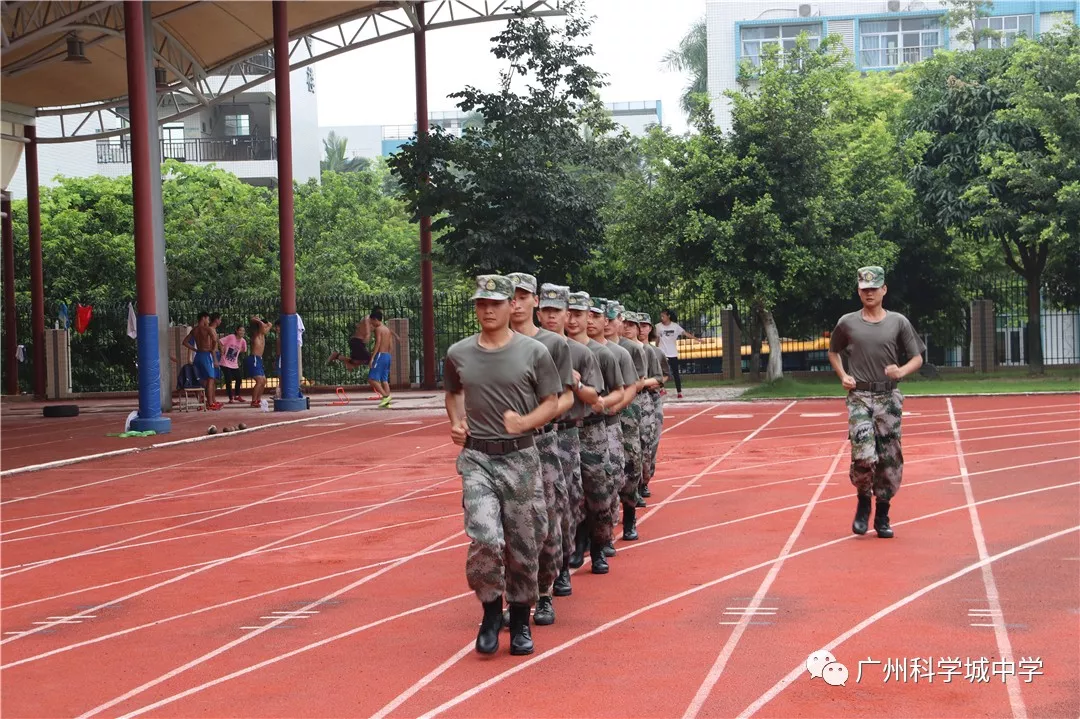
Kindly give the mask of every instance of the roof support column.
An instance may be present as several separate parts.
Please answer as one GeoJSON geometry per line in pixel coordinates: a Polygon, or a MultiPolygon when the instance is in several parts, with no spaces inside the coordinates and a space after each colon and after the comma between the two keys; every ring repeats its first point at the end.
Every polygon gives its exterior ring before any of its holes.
{"type": "Polygon", "coordinates": [[[307,408],[307,400],[300,393],[299,354],[299,340],[295,280],[294,208],[292,156],[291,110],[287,5],[286,0],[275,0],[272,4],[273,15],[277,140],[280,256],[280,293],[281,297],[280,334],[281,345],[280,396],[274,403],[274,411],[299,411],[307,408]]]}
{"type": "Polygon", "coordinates": [[[141,0],[123,2],[124,13],[126,68],[130,111],[137,312],[137,343],[139,399],[138,416],[130,423],[131,430],[167,433],[171,430],[171,421],[161,413],[161,386],[158,311],[155,287],[154,209],[152,174],[161,170],[152,164],[151,145],[157,142],[157,117],[151,117],[146,68],[145,5],[141,0]]]}
{"type": "Polygon", "coordinates": [[[5,336],[4,359],[5,375],[4,392],[9,395],[19,395],[18,363],[17,358],[18,334],[14,263],[13,225],[12,221],[10,195],[4,192],[2,202],[2,242],[4,329],[5,336]]]}
{"type": "MultiPolygon", "coordinates": [[[[420,217],[421,316],[422,324],[422,344],[423,366],[421,381],[423,389],[435,389],[437,384],[436,369],[436,352],[434,316],[431,218],[420,217]]],[[[417,28],[414,33],[416,106],[418,142],[424,143],[429,133],[429,120],[427,88],[426,35],[424,3],[416,3],[417,28]]]]}
{"type": "Polygon", "coordinates": [[[38,172],[38,149],[35,126],[27,125],[24,129],[24,135],[30,142],[24,147],[26,178],[31,285],[31,333],[33,364],[33,394],[35,399],[44,400],[46,395],[45,334],[42,243],[40,208],[40,192],[38,172]]]}

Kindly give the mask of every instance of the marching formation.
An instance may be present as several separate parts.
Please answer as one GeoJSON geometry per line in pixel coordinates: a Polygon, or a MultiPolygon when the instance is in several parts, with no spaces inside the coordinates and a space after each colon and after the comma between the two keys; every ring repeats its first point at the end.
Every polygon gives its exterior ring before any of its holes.
{"type": "Polygon", "coordinates": [[[538,287],[535,277],[524,273],[479,276],[473,298],[480,332],[449,347],[444,366],[445,403],[454,442],[462,447],[456,466],[462,477],[465,524],[470,543],[466,563],[467,581],[484,607],[476,651],[487,654],[498,651],[500,629],[510,626],[510,654],[525,655],[534,652],[529,617],[538,625],[551,625],[556,619],[553,598],[572,595],[570,570],[583,566],[588,552],[592,574],[609,573],[616,528],[621,520],[623,541],[637,541],[637,510],[646,506],[663,422],[663,386],[669,375],[666,354],[648,341],[653,329],[650,315],[627,311],[620,303],[549,283],[538,287]],[[510,609],[504,616],[504,597],[510,609]]]}

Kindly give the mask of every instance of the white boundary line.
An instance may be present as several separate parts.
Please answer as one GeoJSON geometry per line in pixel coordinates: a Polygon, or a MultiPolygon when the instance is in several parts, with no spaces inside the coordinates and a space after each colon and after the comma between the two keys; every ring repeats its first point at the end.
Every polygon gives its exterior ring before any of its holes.
{"type": "MultiPolygon", "coordinates": [[[[88,455],[21,467],[0,471],[0,478],[24,473],[33,472],[99,459],[124,455],[144,451],[210,440],[220,437],[237,435],[260,430],[296,424],[324,418],[354,413],[360,410],[354,409],[338,411],[328,414],[283,421],[256,426],[226,434],[214,435],[203,435],[184,439],[152,444],[146,447],[135,447],[88,455]]],[[[11,499],[9,502],[21,501],[37,497],[11,499]]]]}
{"type": "Polygon", "coordinates": [[[704,705],[723,672],[738,643],[763,601],[806,524],[814,508],[835,472],[845,452],[846,443],[837,451],[829,468],[817,486],[811,498],[776,559],[756,591],[753,597],[732,631],[718,656],[683,715],[683,719],[695,719],[700,713],[704,705]]]}
{"type": "MultiPolygon", "coordinates": [[[[1080,525],[1032,540],[971,564],[906,596],[872,615],[825,645],[821,649],[830,652],[841,644],[881,619],[898,610],[936,589],[978,569],[1022,551],[1059,538],[1080,530],[1080,525]]],[[[805,663],[798,666],[740,713],[739,719],[748,719],[806,672],[805,663]]]]}
{"type": "MultiPolygon", "coordinates": [[[[999,591],[988,559],[989,555],[977,508],[974,503],[974,496],[951,399],[947,399],[947,403],[955,448],[965,496],[968,506],[970,519],[979,559],[986,563],[980,568],[989,606],[993,615],[992,620],[999,656],[1003,660],[1012,659],[1013,653],[1001,607],[999,591]]],[[[1006,678],[1006,686],[1014,719],[1027,719],[1027,713],[1023,698],[1019,679],[1012,675],[1006,678]]]]}

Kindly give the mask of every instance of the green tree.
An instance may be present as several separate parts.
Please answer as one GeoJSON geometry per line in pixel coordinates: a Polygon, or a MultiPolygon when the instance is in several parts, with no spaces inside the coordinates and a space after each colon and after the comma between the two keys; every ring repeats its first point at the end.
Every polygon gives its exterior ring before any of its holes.
{"type": "Polygon", "coordinates": [[[613,124],[596,97],[602,77],[585,63],[593,49],[585,42],[592,21],[581,16],[578,4],[570,3],[564,27],[551,26],[542,19],[514,18],[493,41],[493,55],[508,63],[498,92],[484,92],[470,86],[454,94],[463,113],[479,112],[485,122],[465,129],[461,137],[453,137],[437,128],[427,137],[406,143],[389,161],[414,217],[433,216],[433,230],[442,233],[439,242],[448,261],[467,273],[495,269],[543,272],[546,279],[564,282],[603,240],[602,208],[611,187],[608,173],[616,171],[624,158],[625,136],[615,134],[613,124]],[[528,83],[521,91],[514,91],[514,84],[528,83]]]}
{"type": "Polygon", "coordinates": [[[969,47],[973,50],[977,50],[981,42],[987,40],[1000,39],[1002,33],[987,26],[980,27],[979,20],[988,16],[993,8],[993,0],[949,0],[948,9],[944,17],[944,24],[949,28],[958,30],[953,36],[957,42],[969,47]]]}
{"type": "Polygon", "coordinates": [[[324,151],[324,159],[320,161],[321,172],[336,172],[340,173],[351,172],[368,169],[371,163],[367,158],[359,157],[346,157],[347,149],[347,138],[338,136],[335,132],[331,131],[323,141],[324,151]]]}
{"type": "Polygon", "coordinates": [[[689,115],[700,96],[708,92],[708,36],[706,19],[702,18],[694,23],[680,41],[678,48],[670,50],[662,57],[662,62],[669,71],[687,73],[690,79],[680,98],[680,107],[689,115]]]}

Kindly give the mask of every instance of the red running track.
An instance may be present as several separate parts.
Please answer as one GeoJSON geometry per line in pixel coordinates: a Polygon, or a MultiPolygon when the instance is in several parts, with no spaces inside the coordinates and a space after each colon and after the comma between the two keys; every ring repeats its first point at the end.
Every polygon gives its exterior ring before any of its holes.
{"type": "Polygon", "coordinates": [[[538,651],[529,658],[509,657],[505,633],[499,654],[483,658],[471,650],[481,611],[464,580],[465,543],[454,451],[441,415],[404,412],[306,423],[3,478],[0,501],[0,710],[6,716],[437,716],[1077,716],[1080,703],[1077,609],[1080,604],[1080,408],[1072,395],[1046,397],[913,399],[906,402],[904,486],[893,504],[894,540],[850,535],[853,496],[847,477],[846,415],[840,401],[675,406],[669,410],[650,507],[639,514],[641,541],[620,545],[608,576],[575,573],[573,597],[556,600],[557,623],[532,630],[538,651]],[[824,646],[850,671],[845,687],[810,678],[802,663],[824,646]],[[961,663],[952,680],[911,676],[911,658],[930,659],[935,669],[961,663]]]}

